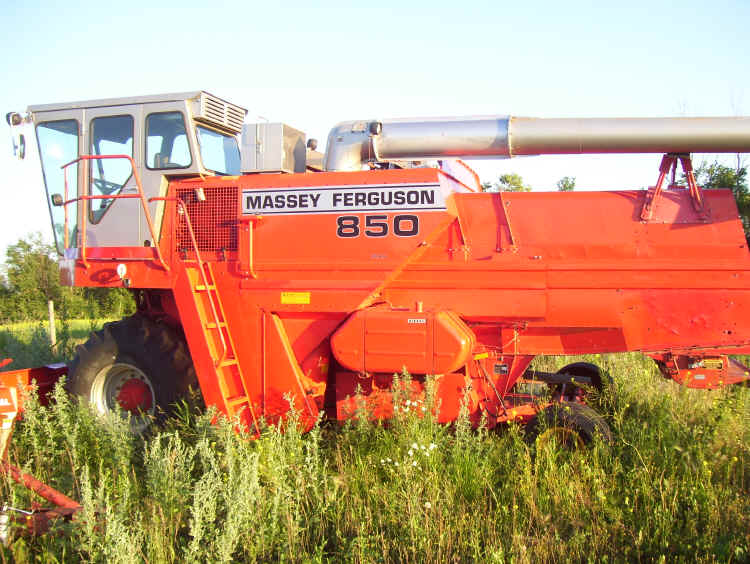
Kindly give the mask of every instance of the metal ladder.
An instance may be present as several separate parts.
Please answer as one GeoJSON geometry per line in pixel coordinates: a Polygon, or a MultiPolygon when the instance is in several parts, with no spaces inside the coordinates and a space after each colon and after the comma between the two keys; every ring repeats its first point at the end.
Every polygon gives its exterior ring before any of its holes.
{"type": "Polygon", "coordinates": [[[201,330],[210,355],[212,359],[216,377],[223,400],[226,412],[230,418],[239,414],[240,421],[249,427],[251,423],[258,435],[260,431],[256,415],[245,384],[245,379],[238,361],[234,344],[229,328],[211,264],[202,259],[194,232],[186,207],[181,200],[177,200],[178,211],[184,219],[189,233],[195,255],[195,260],[187,259],[183,260],[197,313],[201,323],[201,330]]]}

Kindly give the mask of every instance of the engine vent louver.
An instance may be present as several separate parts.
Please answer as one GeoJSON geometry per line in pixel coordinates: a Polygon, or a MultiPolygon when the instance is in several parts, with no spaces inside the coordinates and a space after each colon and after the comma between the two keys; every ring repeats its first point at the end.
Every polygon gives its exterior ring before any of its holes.
{"type": "Polygon", "coordinates": [[[241,132],[244,120],[247,110],[239,106],[227,102],[217,97],[205,92],[201,92],[200,96],[196,101],[193,108],[194,120],[205,123],[226,131],[236,134],[241,132]]]}

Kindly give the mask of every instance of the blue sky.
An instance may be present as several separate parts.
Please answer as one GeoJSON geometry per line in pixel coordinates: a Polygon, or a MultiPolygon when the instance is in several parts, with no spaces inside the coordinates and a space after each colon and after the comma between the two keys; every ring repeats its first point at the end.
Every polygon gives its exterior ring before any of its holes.
{"type": "MultiPolygon", "coordinates": [[[[250,109],[250,116],[285,122],[324,142],[330,127],[345,119],[462,115],[505,114],[547,117],[750,115],[750,1],[509,2],[322,2],[132,1],[127,3],[30,1],[2,0],[2,83],[0,105],[3,114],[32,104],[204,89],[250,109]]],[[[611,156],[535,157],[474,164],[484,181],[506,172],[518,172],[536,190],[552,189],[561,176],[576,176],[578,189],[642,188],[654,182],[660,156],[611,156]]],[[[38,164],[29,160],[20,163],[12,158],[8,129],[3,125],[5,144],[0,144],[0,185],[5,201],[0,212],[0,261],[7,245],[35,230],[52,237],[38,164]]]]}

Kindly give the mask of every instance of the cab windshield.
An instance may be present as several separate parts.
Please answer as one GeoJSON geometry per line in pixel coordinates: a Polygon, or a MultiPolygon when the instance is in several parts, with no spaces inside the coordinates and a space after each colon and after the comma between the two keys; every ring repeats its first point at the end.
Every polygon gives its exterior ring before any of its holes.
{"type": "Polygon", "coordinates": [[[216,131],[200,126],[196,126],[197,138],[204,167],[218,174],[227,175],[240,175],[240,153],[238,143],[236,137],[220,133],[216,131]]]}
{"type": "Polygon", "coordinates": [[[76,246],[77,204],[75,200],[78,195],[78,163],[70,165],[65,171],[62,166],[78,158],[78,146],[79,124],[74,118],[64,120],[43,122],[37,126],[36,131],[53,229],[58,253],[63,254],[65,247],[76,246]],[[74,200],[67,206],[53,206],[51,200],[53,195],[59,195],[64,200],[74,200]],[[65,213],[67,207],[67,222],[65,213]]]}

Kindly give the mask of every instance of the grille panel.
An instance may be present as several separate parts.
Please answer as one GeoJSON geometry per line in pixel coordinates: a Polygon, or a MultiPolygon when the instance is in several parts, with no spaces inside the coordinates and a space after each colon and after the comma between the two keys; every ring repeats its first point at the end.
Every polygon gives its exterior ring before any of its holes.
{"type": "Polygon", "coordinates": [[[201,121],[238,134],[241,131],[245,116],[246,110],[240,107],[225,101],[205,92],[202,91],[199,102],[199,106],[194,117],[197,121],[201,121]]]}
{"type": "MultiPolygon", "coordinates": [[[[177,198],[183,201],[192,225],[198,245],[199,251],[236,251],[238,234],[238,187],[221,187],[217,188],[204,188],[206,201],[198,201],[194,188],[177,190],[177,198]]],[[[193,251],[193,246],[184,216],[178,213],[176,240],[178,251],[193,251]]]]}

